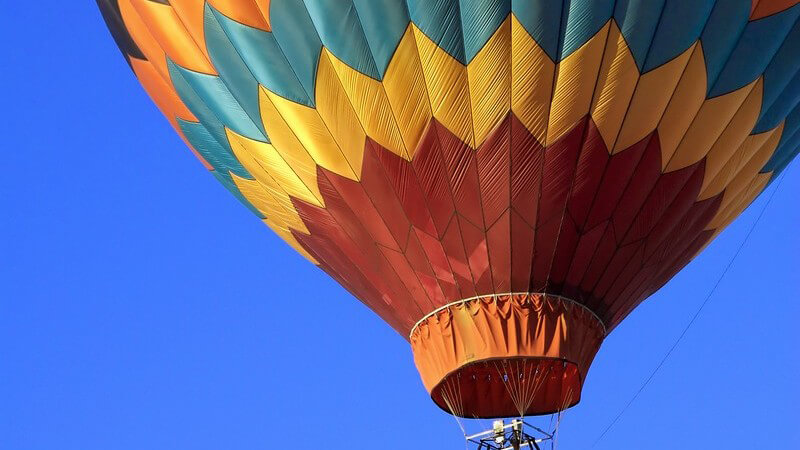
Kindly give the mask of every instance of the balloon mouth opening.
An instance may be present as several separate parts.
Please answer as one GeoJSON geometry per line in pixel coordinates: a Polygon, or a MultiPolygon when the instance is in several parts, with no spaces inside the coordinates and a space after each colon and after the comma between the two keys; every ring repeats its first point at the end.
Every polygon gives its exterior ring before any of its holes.
{"type": "Polygon", "coordinates": [[[509,293],[483,296],[463,300],[446,305],[427,315],[413,327],[410,338],[416,365],[434,403],[447,412],[457,416],[469,418],[492,418],[549,414],[567,409],[580,401],[582,385],[592,361],[601,344],[606,332],[603,322],[584,305],[563,297],[540,293],[509,293]]]}
{"type": "Polygon", "coordinates": [[[431,397],[435,404],[445,411],[456,416],[467,418],[496,418],[518,416],[545,415],[559,412],[576,405],[580,400],[582,381],[577,364],[562,359],[548,358],[512,357],[514,358],[495,358],[477,361],[462,366],[449,374],[431,390],[431,397]]]}

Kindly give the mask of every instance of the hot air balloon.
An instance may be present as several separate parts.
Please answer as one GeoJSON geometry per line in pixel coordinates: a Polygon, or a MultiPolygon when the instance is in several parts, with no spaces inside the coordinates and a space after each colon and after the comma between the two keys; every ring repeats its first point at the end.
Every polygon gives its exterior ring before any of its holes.
{"type": "Polygon", "coordinates": [[[214,177],[288,244],[340,283],[410,342],[421,377],[435,404],[456,416],[489,418],[553,413],[577,404],[591,363],[605,337],[640,303],[667,282],[746,208],[797,153],[800,145],[800,9],[797,0],[304,0],[97,0],[102,15],[135,75],[182,138],[214,177]]]}

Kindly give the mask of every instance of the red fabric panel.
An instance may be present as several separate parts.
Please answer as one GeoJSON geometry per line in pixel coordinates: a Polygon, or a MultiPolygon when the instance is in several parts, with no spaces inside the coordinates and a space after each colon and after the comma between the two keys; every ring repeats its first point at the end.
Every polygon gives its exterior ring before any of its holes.
{"type": "Polygon", "coordinates": [[[618,232],[626,228],[627,232],[622,239],[621,246],[646,237],[658,223],[667,210],[672,214],[676,214],[681,206],[672,204],[685,188],[691,201],[696,198],[703,181],[703,169],[696,164],[677,171],[667,173],[659,177],[658,181],[628,228],[621,220],[615,222],[618,232]]]}
{"type": "MultiPolygon", "coordinates": [[[[295,236],[304,247],[314,249],[314,255],[319,258],[322,268],[340,284],[363,300],[367,305],[382,317],[399,332],[412,325],[418,319],[413,319],[420,311],[413,302],[410,294],[399,293],[394,296],[394,303],[386,301],[387,293],[378,291],[360,270],[353,270],[363,263],[363,256],[358,255],[358,249],[350,239],[340,230],[335,227],[316,226],[309,229],[311,236],[295,232],[295,236]],[[392,304],[392,308],[387,307],[392,304]]],[[[303,203],[298,207],[308,206],[309,210],[314,207],[303,203]]],[[[319,215],[326,214],[324,210],[318,210],[319,215]]]]}
{"type": "Polygon", "coordinates": [[[482,209],[475,151],[453,134],[438,122],[434,122],[441,146],[441,150],[452,192],[456,209],[463,217],[482,230],[484,229],[484,222],[482,209]]]}
{"type": "MultiPolygon", "coordinates": [[[[610,158],[603,140],[593,124],[588,131],[591,135],[587,139],[578,161],[573,185],[568,204],[568,210],[580,230],[586,221],[592,204],[597,196],[612,186],[604,186],[601,190],[601,184],[606,176],[612,177],[621,171],[619,160],[628,161],[632,159],[629,155],[636,155],[629,150],[610,158]],[[615,165],[610,169],[614,171],[606,175],[606,168],[610,163],[615,165]]],[[[606,184],[613,184],[614,178],[611,178],[606,184]]],[[[617,175],[616,181],[621,181],[617,175]]]]}
{"type": "MultiPolygon", "coordinates": [[[[621,240],[628,228],[640,211],[647,198],[660,178],[661,172],[661,153],[659,148],[649,144],[644,154],[625,189],[623,194],[612,214],[612,221],[617,237],[621,240]]],[[[657,140],[654,136],[651,144],[657,140]]]]}
{"type": "MultiPolygon", "coordinates": [[[[604,221],[610,219],[625,190],[634,180],[634,174],[640,162],[653,173],[652,168],[657,168],[660,173],[660,162],[661,158],[657,135],[650,135],[631,147],[611,157],[587,218],[585,228],[592,228],[604,221]]],[[[645,179],[644,172],[638,178],[637,184],[642,185],[645,179]]]]}
{"type": "Polygon", "coordinates": [[[597,283],[614,255],[617,245],[613,225],[609,222],[605,228],[605,231],[596,248],[585,274],[582,278],[580,284],[581,291],[588,293],[592,293],[594,287],[597,283]]]}
{"type": "Polygon", "coordinates": [[[414,229],[416,236],[436,277],[439,281],[446,298],[455,298],[459,296],[458,289],[455,278],[446,254],[441,242],[436,238],[418,229],[414,229]]]}
{"type": "Polygon", "coordinates": [[[511,233],[510,210],[507,210],[491,227],[487,233],[487,239],[489,254],[489,258],[494,288],[493,292],[502,293],[511,291],[511,255],[513,250],[510,244],[511,238],[511,233]]]}
{"type": "Polygon", "coordinates": [[[382,162],[386,177],[393,186],[397,197],[403,206],[406,216],[414,226],[432,235],[437,235],[433,220],[427,205],[427,201],[422,188],[417,180],[417,175],[412,165],[399,156],[381,147],[376,143],[372,143],[376,151],[376,157],[382,162]]]}
{"type": "Polygon", "coordinates": [[[432,267],[429,259],[419,241],[418,233],[425,233],[421,230],[415,230],[409,237],[405,255],[410,265],[414,270],[434,305],[446,303],[447,299],[439,285],[439,279],[436,275],[432,267]]]}
{"type": "Polygon", "coordinates": [[[467,257],[467,260],[472,273],[473,280],[475,280],[475,289],[479,294],[484,293],[491,293],[493,285],[491,274],[486,236],[484,232],[470,223],[461,216],[457,216],[467,257]]]}
{"type": "Polygon", "coordinates": [[[570,262],[570,266],[563,289],[563,295],[569,298],[580,299],[581,293],[580,284],[598,247],[600,241],[606,231],[607,224],[600,224],[579,237],[579,240],[570,262]]]}
{"type": "Polygon", "coordinates": [[[511,154],[509,150],[510,140],[510,119],[507,118],[496,127],[487,137],[484,143],[476,151],[478,173],[484,218],[487,226],[491,226],[510,206],[510,158],[511,154]]]}
{"type": "Polygon", "coordinates": [[[578,157],[588,119],[584,119],[569,132],[545,150],[542,180],[541,196],[538,215],[537,230],[551,220],[560,221],[574,177],[578,157]]]}
{"type": "Polygon", "coordinates": [[[568,213],[563,219],[555,253],[549,275],[550,279],[549,288],[560,290],[566,278],[576,250],[580,236],[579,236],[576,224],[568,213]]]}
{"type": "Polygon", "coordinates": [[[512,268],[511,279],[511,291],[516,292],[528,292],[530,289],[530,281],[531,267],[533,258],[534,240],[534,229],[517,213],[516,209],[512,209],[510,217],[510,231],[511,235],[510,250],[512,268]]]}
{"type": "Polygon", "coordinates": [[[542,171],[544,159],[544,149],[535,138],[516,117],[512,116],[511,125],[512,132],[511,139],[513,143],[511,150],[511,203],[517,214],[533,228],[536,224],[536,218],[541,187],[542,171]]]}
{"type": "MultiPolygon", "coordinates": [[[[309,229],[313,236],[322,235],[335,243],[351,262],[351,268],[347,273],[361,272],[368,281],[370,285],[391,298],[406,291],[403,281],[397,275],[394,269],[381,254],[357,215],[340,197],[331,180],[344,182],[340,184],[355,183],[337,175],[321,172],[318,178],[319,186],[325,200],[328,217],[323,220],[315,220],[309,229]]],[[[314,214],[318,209],[306,204],[305,210],[307,214],[314,214]]]]}
{"type": "Polygon", "coordinates": [[[362,175],[361,184],[371,200],[373,205],[379,212],[401,249],[405,248],[411,225],[389,179],[387,177],[377,156],[377,152],[382,150],[373,141],[367,140],[367,149],[364,154],[362,166],[362,175]]]}
{"type": "MultiPolygon", "coordinates": [[[[622,291],[632,283],[635,276],[643,269],[644,257],[644,247],[641,243],[637,246],[637,250],[631,258],[625,263],[623,268],[611,283],[607,291],[602,296],[612,298],[618,298],[622,291]]],[[[604,302],[604,308],[607,309],[613,307],[616,303],[604,302]]],[[[599,309],[598,311],[605,313],[605,309],[599,309]]]]}
{"type": "Polygon", "coordinates": [[[424,316],[426,311],[428,312],[435,309],[434,304],[428,294],[429,291],[419,278],[407,259],[402,253],[381,247],[380,249],[409,291],[416,307],[423,312],[420,317],[424,316]]]}
{"type": "Polygon", "coordinates": [[[549,279],[550,268],[553,259],[558,236],[561,225],[559,219],[553,218],[536,229],[530,286],[531,286],[531,292],[544,292],[549,279]]]}
{"type": "Polygon", "coordinates": [[[455,279],[458,285],[460,293],[459,299],[472,297],[476,295],[475,285],[470,267],[465,253],[465,249],[459,224],[457,217],[453,216],[445,232],[441,242],[446,254],[455,279]]]}
{"type": "Polygon", "coordinates": [[[594,298],[604,298],[607,291],[625,267],[638,252],[643,253],[643,243],[639,242],[618,248],[605,268],[602,275],[592,290],[592,294],[594,298]]]}
{"type": "Polygon", "coordinates": [[[681,232],[676,228],[683,217],[694,217],[692,210],[695,206],[707,202],[697,203],[696,200],[702,186],[704,170],[704,163],[699,163],[701,164],[693,174],[684,187],[676,197],[671,205],[659,219],[653,223],[646,233],[642,233],[635,223],[633,230],[629,239],[636,239],[646,236],[646,254],[649,255],[666,237],[681,232]]]}
{"type": "Polygon", "coordinates": [[[436,237],[441,237],[449,225],[455,210],[453,198],[447,178],[447,174],[442,156],[437,134],[432,128],[434,124],[431,124],[420,142],[412,163],[417,175],[417,179],[427,200],[429,209],[438,233],[436,237]]]}
{"type": "MultiPolygon", "coordinates": [[[[329,180],[331,184],[346,203],[349,208],[353,211],[357,211],[362,224],[365,226],[375,243],[400,251],[400,247],[388,225],[384,222],[385,218],[375,206],[365,191],[362,184],[339,176],[332,175],[329,180]]],[[[396,235],[401,231],[395,230],[396,235]]]]}

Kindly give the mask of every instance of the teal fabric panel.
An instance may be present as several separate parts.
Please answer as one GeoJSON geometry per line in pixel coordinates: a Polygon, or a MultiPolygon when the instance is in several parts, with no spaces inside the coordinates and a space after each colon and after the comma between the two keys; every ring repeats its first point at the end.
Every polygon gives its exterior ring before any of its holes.
{"type": "MultiPolygon", "coordinates": [[[[218,127],[224,125],[239,134],[255,140],[267,141],[266,136],[247,114],[219,77],[192,71],[180,67],[169,60],[169,68],[173,82],[179,95],[183,100],[185,94],[189,94],[185,101],[190,110],[205,124],[218,127]],[[178,91],[178,74],[185,84],[178,91]],[[194,98],[186,91],[188,86],[194,94],[194,98]]],[[[220,130],[224,139],[224,131],[220,130]]]]}
{"type": "Polygon", "coordinates": [[[300,83],[308,94],[313,104],[315,97],[315,85],[316,75],[322,44],[302,0],[280,0],[270,2],[270,22],[272,29],[272,34],[300,83]]]}
{"type": "Polygon", "coordinates": [[[181,100],[220,145],[227,146],[227,137],[223,125],[213,112],[197,94],[184,76],[182,70],[168,58],[168,68],[171,81],[176,92],[181,100]]]}
{"type": "Polygon", "coordinates": [[[764,89],[761,113],[754,132],[762,132],[774,128],[785,118],[788,113],[800,100],[800,67],[796,64],[800,59],[800,21],[798,20],[764,73],[764,89]]]}
{"type": "Polygon", "coordinates": [[[785,40],[800,13],[800,4],[785,11],[748,23],[735,48],[729,57],[710,92],[710,97],[715,97],[736,90],[758,78],[765,70],[785,40]]]}
{"type": "Polygon", "coordinates": [[[369,45],[380,79],[382,79],[400,41],[410,21],[404,1],[390,0],[353,0],[366,39],[369,45]]]}
{"type": "Polygon", "coordinates": [[[458,0],[407,0],[409,14],[411,19],[421,31],[446,52],[461,63],[466,64],[460,14],[458,0]]]}
{"type": "Polygon", "coordinates": [[[645,63],[642,67],[643,72],[647,72],[668,62],[682,53],[692,45],[700,37],[715,4],[715,0],[669,0],[664,5],[655,35],[652,41],[645,63]]]}
{"type": "Polygon", "coordinates": [[[233,154],[227,142],[223,145],[216,139],[202,123],[193,122],[177,119],[180,128],[186,138],[192,146],[214,169],[224,173],[232,172],[243,178],[254,179],[251,175],[240,163],[233,154]]]}
{"type": "Polygon", "coordinates": [[[563,60],[586,43],[591,38],[609,21],[612,16],[614,8],[614,0],[569,0],[563,40],[558,58],[559,61],[563,60]]]}
{"type": "Polygon", "coordinates": [[[511,0],[461,0],[460,6],[461,20],[466,60],[468,64],[484,46],[511,12],[511,0]]]}
{"type": "Polygon", "coordinates": [[[707,86],[709,94],[716,83],[717,78],[726,64],[738,41],[748,23],[751,4],[751,0],[729,0],[716,3],[701,36],[701,41],[705,59],[707,74],[707,86]]]}
{"type": "Polygon", "coordinates": [[[356,70],[375,79],[381,79],[373,60],[371,51],[352,0],[305,0],[306,7],[323,45],[329,49],[335,56],[356,70]]]}
{"type": "Polygon", "coordinates": [[[773,176],[780,174],[794,159],[800,151],[800,131],[793,133],[792,138],[788,139],[782,147],[776,153],[767,166],[769,169],[773,170],[773,176]]]}
{"type": "Polygon", "coordinates": [[[212,8],[215,14],[216,20],[230,42],[255,79],[269,90],[291,101],[313,107],[312,96],[313,92],[306,92],[277,43],[272,33],[247,26],[228,18],[212,8]]]}
{"type": "Polygon", "coordinates": [[[762,113],[762,116],[752,133],[758,133],[767,131],[779,125],[787,116],[800,102],[800,71],[798,71],[779,96],[766,111],[762,113]]]}
{"type": "Polygon", "coordinates": [[[217,13],[207,4],[205,9],[204,26],[206,46],[212,63],[217,70],[220,78],[228,90],[255,127],[259,130],[263,140],[266,136],[259,110],[258,83],[238,53],[217,21],[217,13]]]}
{"type": "Polygon", "coordinates": [[[223,174],[215,170],[211,172],[217,180],[239,200],[243,204],[258,217],[262,219],[267,217],[259,211],[246,199],[232,180],[229,174],[223,174]]]}
{"type": "Polygon", "coordinates": [[[561,32],[563,21],[562,17],[563,1],[559,0],[549,1],[512,0],[512,11],[517,19],[529,34],[554,62],[558,59],[561,32]]]}
{"type": "Polygon", "coordinates": [[[647,54],[659,23],[665,0],[618,0],[614,13],[614,18],[621,31],[638,67],[641,73],[647,54]]]}

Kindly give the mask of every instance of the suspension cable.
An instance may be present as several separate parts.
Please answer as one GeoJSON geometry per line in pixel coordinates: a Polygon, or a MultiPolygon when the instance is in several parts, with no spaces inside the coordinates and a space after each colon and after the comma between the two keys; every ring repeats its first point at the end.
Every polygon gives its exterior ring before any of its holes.
{"type": "Polygon", "coordinates": [[[625,412],[634,402],[650,382],[679,344],[700,315],[702,311],[709,301],[748,241],[785,177],[788,167],[779,176],[775,187],[770,194],[744,238],[711,289],[708,293],[705,298],[678,337],[640,387],[627,403],[606,427],[594,442],[590,448],[594,448],[618,421],[625,412]]]}

